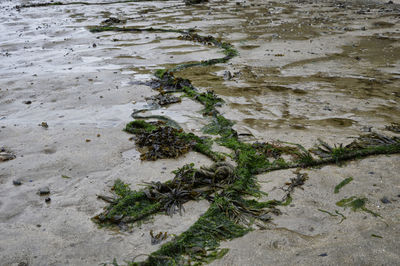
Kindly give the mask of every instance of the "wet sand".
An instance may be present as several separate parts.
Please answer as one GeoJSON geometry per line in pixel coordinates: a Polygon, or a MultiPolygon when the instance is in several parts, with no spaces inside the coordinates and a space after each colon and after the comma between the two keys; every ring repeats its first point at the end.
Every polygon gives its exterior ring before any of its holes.
{"type": "MultiPolygon", "coordinates": [[[[110,194],[110,189],[117,177],[130,184],[133,189],[140,189],[143,182],[164,181],[172,178],[171,170],[192,162],[199,166],[212,163],[205,156],[192,152],[175,160],[165,159],[154,162],[142,162],[130,135],[122,131],[133,110],[147,106],[145,98],[157,93],[150,88],[137,82],[150,80],[155,69],[222,56],[218,49],[177,39],[177,33],[90,33],[87,27],[97,25],[110,16],[127,21],[119,26],[152,27],[174,29],[196,28],[201,35],[212,35],[232,43],[241,54],[228,63],[209,67],[195,67],[176,73],[203,90],[212,89],[227,102],[220,109],[224,116],[235,121],[238,133],[252,133],[251,141],[285,141],[299,143],[309,148],[316,144],[318,137],[331,144],[351,142],[353,138],[370,131],[393,135],[384,126],[400,121],[400,48],[399,5],[368,2],[300,1],[273,2],[269,1],[213,1],[197,6],[186,6],[180,1],[161,1],[85,6],[80,5],[54,6],[16,10],[13,6],[29,1],[0,1],[0,144],[15,153],[16,159],[0,163],[0,265],[17,265],[23,261],[32,265],[94,265],[110,262],[115,258],[122,262],[158,249],[161,245],[151,245],[149,230],[179,234],[188,229],[209,206],[206,201],[188,203],[182,216],[158,215],[151,221],[121,233],[98,227],[89,219],[100,212],[106,203],[96,198],[98,194],[110,194]],[[38,188],[49,186],[51,202],[45,203],[46,196],[37,195],[38,188]],[[21,180],[22,185],[14,186],[12,180],[21,180]],[[48,129],[39,125],[46,121],[48,129]]],[[[310,177],[303,189],[295,190],[292,205],[281,208],[283,215],[275,217],[266,230],[256,230],[243,237],[221,244],[231,251],[215,265],[286,265],[296,263],[303,265],[395,265],[400,263],[399,249],[400,155],[370,157],[341,166],[330,166],[306,171],[310,177]],[[336,206],[335,202],[349,196],[368,197],[367,207],[383,217],[378,218],[364,212],[356,212],[336,206]],[[333,194],[334,187],[350,175],[354,180],[337,194],[333,194]],[[338,210],[347,217],[343,222],[317,209],[333,212],[338,210]],[[387,197],[391,203],[381,203],[382,197],[387,197]]],[[[200,113],[201,105],[185,98],[182,103],[148,113],[166,115],[180,123],[185,131],[201,134],[200,130],[207,122],[200,113]]],[[[290,171],[279,171],[258,176],[264,190],[270,198],[280,198],[280,189],[294,174],[290,171]]]]}

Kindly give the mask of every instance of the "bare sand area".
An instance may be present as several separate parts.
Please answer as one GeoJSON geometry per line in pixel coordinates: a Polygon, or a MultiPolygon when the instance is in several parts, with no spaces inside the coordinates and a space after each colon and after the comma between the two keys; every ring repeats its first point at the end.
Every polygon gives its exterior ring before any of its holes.
{"type": "MultiPolygon", "coordinates": [[[[199,5],[186,5],[181,1],[142,1],[138,2],[85,5],[79,4],[16,9],[15,6],[33,2],[0,0],[0,146],[16,157],[12,160],[0,161],[0,265],[98,265],[104,263],[131,261],[139,255],[152,253],[163,244],[152,245],[149,230],[167,232],[172,237],[186,231],[210,206],[206,200],[188,202],[182,215],[157,215],[151,220],[124,231],[101,228],[91,220],[108,205],[96,195],[109,195],[115,180],[119,179],[131,185],[132,189],[141,189],[143,182],[159,181],[164,182],[172,178],[171,171],[191,162],[198,167],[213,163],[209,158],[193,151],[176,159],[140,161],[140,153],[130,135],[122,130],[132,120],[131,112],[151,106],[146,98],[158,93],[145,83],[152,79],[156,69],[221,57],[221,51],[215,47],[178,39],[175,32],[89,32],[88,27],[99,25],[107,18],[114,17],[124,21],[118,26],[150,28],[179,29],[194,28],[200,35],[211,35],[230,43],[239,51],[239,55],[226,63],[188,68],[177,72],[176,76],[187,78],[200,90],[214,90],[226,103],[217,109],[226,117],[235,122],[234,128],[249,141],[300,143],[310,149],[321,139],[330,144],[349,143],[359,135],[375,132],[389,136],[400,136],[385,127],[400,122],[400,4],[398,0],[377,2],[360,1],[212,1],[199,5]],[[50,195],[40,196],[38,190],[48,187],[50,195]]],[[[274,217],[262,230],[258,228],[240,238],[221,243],[221,248],[229,248],[227,255],[211,263],[219,265],[400,265],[400,155],[379,155],[336,165],[301,170],[310,176],[302,188],[294,190],[292,204],[278,207],[283,214],[274,217]],[[337,206],[336,202],[352,196],[368,199],[365,207],[380,216],[337,206]],[[354,180],[334,194],[334,187],[350,176],[354,180]]],[[[208,123],[201,113],[202,105],[184,97],[181,103],[145,112],[149,115],[163,115],[176,121],[186,131],[202,135],[201,129],[208,123]]],[[[295,176],[294,170],[280,170],[256,176],[268,199],[280,198],[283,192],[281,188],[295,176]]],[[[225,152],[225,148],[214,147],[225,152]]]]}

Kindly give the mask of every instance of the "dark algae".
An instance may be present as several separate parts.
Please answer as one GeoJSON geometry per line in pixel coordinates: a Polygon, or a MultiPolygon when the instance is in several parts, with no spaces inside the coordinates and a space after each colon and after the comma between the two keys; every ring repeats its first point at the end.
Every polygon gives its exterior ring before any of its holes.
{"type": "MultiPolygon", "coordinates": [[[[161,116],[140,116],[143,110],[136,111],[131,115],[135,120],[126,125],[125,131],[135,135],[135,142],[142,150],[141,160],[155,160],[163,158],[176,158],[192,150],[202,153],[216,162],[207,167],[196,168],[194,164],[188,164],[174,171],[174,178],[163,183],[157,182],[146,183],[143,190],[131,190],[128,185],[119,180],[115,181],[113,191],[117,196],[102,213],[94,217],[94,221],[102,225],[110,225],[115,226],[142,221],[158,214],[175,215],[183,212],[185,202],[204,199],[210,203],[208,210],[186,231],[165,243],[156,251],[148,255],[146,260],[138,262],[128,262],[128,265],[183,265],[208,263],[223,256],[228,250],[219,248],[220,242],[243,236],[257,226],[261,228],[272,219],[272,215],[279,215],[281,207],[291,204],[294,190],[302,187],[308,179],[308,174],[299,172],[301,168],[317,167],[332,164],[342,164],[348,161],[372,155],[400,153],[400,138],[388,137],[374,133],[361,136],[348,145],[338,144],[332,146],[321,140],[317,148],[308,150],[298,143],[248,143],[241,141],[232,121],[224,117],[218,109],[224,102],[213,90],[201,91],[193,86],[190,80],[175,76],[176,72],[189,67],[214,65],[227,62],[239,53],[232,45],[211,36],[202,36],[191,30],[123,27],[105,25],[88,28],[93,33],[108,31],[137,33],[146,32],[171,32],[180,34],[179,39],[214,46],[222,49],[224,57],[186,64],[182,64],[170,69],[160,69],[155,72],[155,78],[151,83],[151,87],[160,93],[150,99],[158,106],[179,102],[178,97],[169,95],[172,93],[187,97],[203,105],[202,116],[209,122],[202,131],[212,137],[202,137],[183,131],[176,122],[161,116]],[[285,193],[281,199],[274,199],[264,202],[259,200],[261,196],[267,196],[260,188],[256,175],[261,173],[290,168],[296,169],[295,176],[282,188],[285,193]],[[225,156],[212,150],[213,143],[231,149],[230,157],[234,163],[224,162],[225,156]],[[147,119],[157,120],[147,123],[147,119]]],[[[366,208],[367,198],[350,197],[337,202],[337,206],[365,211],[375,216],[380,216],[366,208]]],[[[331,216],[341,218],[341,222],[347,218],[336,209],[334,213],[324,210],[318,210],[331,216]]],[[[348,178],[336,186],[334,193],[353,180],[348,178]]],[[[154,241],[165,240],[163,234],[156,238],[153,234],[154,241]]],[[[118,265],[116,259],[113,264],[118,265]]]]}

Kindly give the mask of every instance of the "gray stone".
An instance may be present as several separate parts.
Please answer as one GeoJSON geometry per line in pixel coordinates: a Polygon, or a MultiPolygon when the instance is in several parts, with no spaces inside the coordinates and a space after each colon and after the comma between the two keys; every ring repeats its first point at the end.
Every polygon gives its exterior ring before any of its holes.
{"type": "Polygon", "coordinates": [[[47,187],[43,187],[39,189],[38,194],[41,195],[46,195],[50,194],[50,190],[49,187],[45,186],[47,187]]]}

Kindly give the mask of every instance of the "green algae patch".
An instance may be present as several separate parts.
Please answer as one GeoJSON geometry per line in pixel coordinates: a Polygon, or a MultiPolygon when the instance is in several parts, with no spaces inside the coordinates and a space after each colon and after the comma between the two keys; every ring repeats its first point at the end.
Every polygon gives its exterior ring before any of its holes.
{"type": "Polygon", "coordinates": [[[136,121],[129,122],[126,126],[124,130],[129,133],[134,134],[139,134],[145,132],[151,132],[156,129],[157,129],[157,126],[153,124],[145,122],[144,120],[134,120],[136,121]]]}
{"type": "Polygon", "coordinates": [[[353,178],[351,177],[345,179],[336,186],[335,185],[334,192],[335,194],[339,193],[340,189],[351,182],[352,180],[353,182],[353,178]]]}
{"type": "Polygon", "coordinates": [[[345,198],[337,202],[336,203],[337,206],[345,208],[350,207],[353,211],[357,211],[360,210],[371,214],[375,217],[381,217],[379,214],[372,211],[366,208],[365,206],[368,200],[366,199],[368,198],[358,198],[354,196],[347,198],[345,198]]]}

